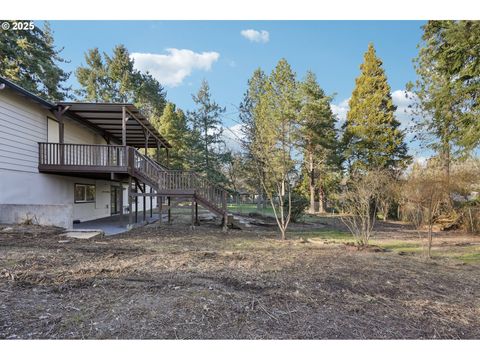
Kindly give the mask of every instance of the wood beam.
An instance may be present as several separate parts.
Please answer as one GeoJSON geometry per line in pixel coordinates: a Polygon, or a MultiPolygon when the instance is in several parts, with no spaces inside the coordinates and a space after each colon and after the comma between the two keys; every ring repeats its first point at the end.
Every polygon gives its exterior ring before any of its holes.
{"type": "Polygon", "coordinates": [[[163,139],[158,138],[155,134],[151,133],[150,129],[137,117],[129,110],[124,107],[125,109],[137,122],[139,124],[147,131],[150,132],[153,137],[158,141],[166,148],[167,148],[167,145],[161,140],[163,139]]]}
{"type": "Polygon", "coordinates": [[[126,126],[128,119],[126,108],[125,106],[122,106],[122,145],[125,146],[127,145],[126,130],[126,126]]]}

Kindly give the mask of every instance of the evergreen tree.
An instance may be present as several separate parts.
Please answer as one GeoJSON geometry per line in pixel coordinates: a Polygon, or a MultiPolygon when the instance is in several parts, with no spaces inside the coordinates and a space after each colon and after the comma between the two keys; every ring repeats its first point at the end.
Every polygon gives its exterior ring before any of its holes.
{"type": "Polygon", "coordinates": [[[480,104],[479,100],[480,88],[480,21],[429,21],[423,28],[422,42],[418,57],[414,59],[418,80],[413,84],[408,84],[407,89],[413,91],[415,96],[414,112],[417,116],[415,120],[417,132],[424,145],[435,150],[439,156],[445,174],[448,179],[452,158],[475,149],[480,143],[480,104]]]}
{"type": "Polygon", "coordinates": [[[345,155],[351,172],[375,169],[381,169],[398,170],[406,167],[409,160],[407,153],[407,147],[404,140],[405,134],[400,128],[400,123],[395,117],[394,113],[396,109],[392,101],[391,90],[382,66],[382,62],[377,56],[373,44],[369,44],[368,49],[364,56],[364,60],[360,67],[361,75],[356,79],[355,88],[349,102],[349,109],[344,127],[344,137],[345,155]]]}
{"type": "Polygon", "coordinates": [[[246,168],[246,172],[250,174],[246,182],[251,189],[257,193],[257,208],[259,209],[266,206],[264,190],[263,191],[262,181],[265,177],[264,171],[259,167],[257,172],[254,160],[254,155],[252,151],[252,146],[255,142],[255,120],[259,115],[259,106],[261,97],[265,94],[266,89],[267,77],[259,67],[254,72],[248,82],[248,88],[239,107],[239,119],[241,124],[242,140],[242,148],[245,153],[245,160],[243,164],[246,168]]]}
{"type": "Polygon", "coordinates": [[[292,193],[296,172],[296,162],[294,158],[295,142],[298,129],[298,110],[297,85],[295,74],[286,60],[281,58],[269,77],[265,87],[265,92],[261,94],[255,110],[253,142],[251,148],[258,174],[265,192],[272,206],[282,239],[286,239],[286,231],[291,220],[292,200],[292,193]]]}
{"type": "Polygon", "coordinates": [[[319,212],[324,212],[326,185],[330,185],[327,179],[331,179],[330,172],[340,169],[340,158],[337,153],[338,146],[337,133],[335,127],[336,120],[331,110],[330,106],[331,98],[326,95],[317,82],[315,74],[309,71],[306,76],[303,82],[300,83],[299,90],[300,101],[301,105],[300,114],[301,131],[300,132],[299,144],[304,156],[304,169],[307,175],[310,201],[310,213],[315,212],[315,199],[317,198],[319,202],[319,212]]]}
{"type": "Polygon", "coordinates": [[[76,91],[84,100],[92,102],[106,102],[111,100],[109,84],[110,80],[107,74],[107,70],[102,57],[97,47],[89,50],[85,54],[86,65],[78,67],[75,72],[78,81],[83,88],[76,91]]]}
{"type": "Polygon", "coordinates": [[[122,45],[118,45],[114,48],[112,57],[104,52],[103,57],[97,48],[88,50],[85,56],[86,65],[78,67],[75,73],[81,88],[78,93],[85,100],[95,102],[115,102],[132,103],[140,109],[152,122],[157,121],[163,113],[166,101],[166,94],[161,84],[148,73],[143,73],[134,69],[134,61],[130,57],[128,50],[122,45]]]}
{"type": "Polygon", "coordinates": [[[176,108],[175,104],[168,102],[161,117],[156,121],[153,124],[162,135],[173,146],[169,151],[169,167],[180,170],[185,169],[188,167],[186,160],[189,142],[189,131],[185,114],[181,109],[176,108]]]}
{"type": "Polygon", "coordinates": [[[70,74],[61,69],[60,64],[68,62],[59,55],[63,49],[57,49],[54,43],[53,33],[48,22],[44,22],[43,30],[35,26],[32,30],[24,31],[0,30],[0,75],[12,81],[31,92],[47,100],[56,101],[63,100],[68,97],[69,87],[65,86],[64,82],[69,78],[70,74]]]}
{"type": "Polygon", "coordinates": [[[192,167],[196,170],[204,173],[211,178],[220,181],[224,181],[225,179],[219,170],[225,158],[225,152],[221,152],[224,147],[224,142],[222,136],[223,130],[221,117],[225,110],[212,99],[209,86],[206,80],[203,80],[199,90],[196,95],[191,95],[196,106],[196,109],[187,113],[193,134],[192,136],[191,153],[192,167]]]}

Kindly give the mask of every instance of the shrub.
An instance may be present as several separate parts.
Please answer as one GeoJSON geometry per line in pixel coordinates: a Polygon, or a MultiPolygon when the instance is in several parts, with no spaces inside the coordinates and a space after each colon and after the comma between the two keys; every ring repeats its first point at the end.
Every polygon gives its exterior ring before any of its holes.
{"type": "MultiPolygon", "coordinates": [[[[291,195],[291,221],[295,223],[296,222],[302,217],[305,212],[306,209],[309,204],[309,200],[303,195],[299,192],[295,191],[293,191],[291,195]]],[[[285,199],[284,203],[284,207],[288,208],[288,199],[285,199]]]]}

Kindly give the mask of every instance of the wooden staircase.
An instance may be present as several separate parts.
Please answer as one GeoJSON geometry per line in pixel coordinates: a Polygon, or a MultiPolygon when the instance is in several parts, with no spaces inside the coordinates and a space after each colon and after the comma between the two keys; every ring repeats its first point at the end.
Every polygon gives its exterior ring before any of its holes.
{"type": "Polygon", "coordinates": [[[227,212],[227,190],[211,181],[203,175],[191,171],[171,170],[162,165],[150,158],[142,154],[134,148],[130,148],[130,160],[132,165],[131,176],[148,185],[155,190],[156,196],[162,198],[190,198],[193,203],[199,204],[203,207],[221,218],[224,227],[231,226],[233,222],[233,216],[227,212]]]}

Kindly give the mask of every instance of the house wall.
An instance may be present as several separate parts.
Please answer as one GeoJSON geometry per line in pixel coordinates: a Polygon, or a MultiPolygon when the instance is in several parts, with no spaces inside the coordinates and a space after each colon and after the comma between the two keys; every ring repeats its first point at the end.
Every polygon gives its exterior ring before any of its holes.
{"type": "Polygon", "coordinates": [[[14,94],[9,88],[0,91],[0,169],[34,173],[38,171],[38,142],[46,141],[47,137],[47,118],[48,112],[36,104],[19,95],[14,94]]]}
{"type": "MultiPolygon", "coordinates": [[[[48,125],[47,117],[54,117],[50,112],[32,101],[6,88],[0,91],[0,223],[18,223],[31,219],[43,225],[54,225],[71,228],[74,220],[85,221],[110,216],[110,186],[119,184],[109,181],[38,173],[38,142],[47,142],[48,125]],[[74,183],[91,184],[96,184],[96,200],[92,203],[74,203],[74,183]]],[[[65,142],[80,144],[107,144],[103,138],[89,129],[66,118],[65,123],[65,142]]],[[[128,203],[127,194],[124,190],[124,204],[128,203]]],[[[139,210],[143,209],[141,197],[139,199],[139,210]]],[[[151,202],[147,198],[147,210],[151,202]]]]}

